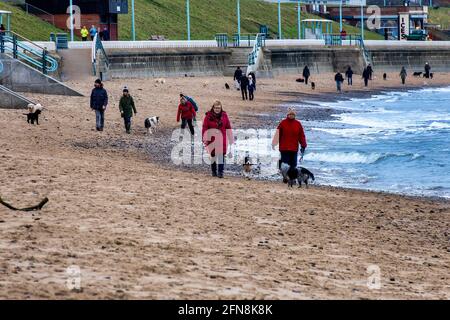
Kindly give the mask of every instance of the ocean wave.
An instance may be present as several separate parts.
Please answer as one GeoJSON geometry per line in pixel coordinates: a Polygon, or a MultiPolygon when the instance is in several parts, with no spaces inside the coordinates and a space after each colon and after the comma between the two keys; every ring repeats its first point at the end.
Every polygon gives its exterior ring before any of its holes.
{"type": "Polygon", "coordinates": [[[312,152],[305,155],[305,161],[320,162],[338,163],[349,164],[372,164],[392,158],[397,158],[404,157],[408,158],[408,161],[412,161],[424,158],[424,156],[419,154],[411,153],[373,153],[367,154],[356,152],[330,152],[318,153],[312,152]]]}

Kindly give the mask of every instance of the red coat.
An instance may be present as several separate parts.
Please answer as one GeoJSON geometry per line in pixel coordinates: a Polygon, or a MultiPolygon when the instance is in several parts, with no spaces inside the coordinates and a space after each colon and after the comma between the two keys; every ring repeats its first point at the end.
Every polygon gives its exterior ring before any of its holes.
{"type": "Polygon", "coordinates": [[[216,153],[221,154],[227,154],[228,139],[233,143],[233,138],[231,124],[228,117],[226,112],[222,112],[220,120],[215,116],[213,112],[209,111],[211,112],[207,112],[205,118],[203,122],[202,133],[203,141],[205,145],[208,152],[214,157],[216,153]],[[222,145],[220,142],[214,143],[217,137],[222,139],[222,145]],[[219,136],[217,130],[219,130],[221,134],[219,136]]]}
{"type": "Polygon", "coordinates": [[[299,148],[299,144],[304,148],[308,147],[307,146],[304,130],[301,124],[298,120],[286,118],[279,124],[277,134],[274,139],[275,144],[279,142],[279,151],[289,151],[298,152],[299,148]]]}
{"type": "Polygon", "coordinates": [[[193,105],[188,101],[187,101],[185,105],[181,104],[179,105],[177,115],[177,122],[180,122],[180,116],[182,120],[183,119],[192,120],[196,115],[195,109],[193,105]]]}

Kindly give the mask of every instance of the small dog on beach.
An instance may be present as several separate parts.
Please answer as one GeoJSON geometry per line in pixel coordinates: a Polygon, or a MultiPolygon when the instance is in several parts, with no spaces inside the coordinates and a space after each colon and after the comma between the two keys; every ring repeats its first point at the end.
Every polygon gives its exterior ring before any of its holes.
{"type": "Polygon", "coordinates": [[[383,80],[387,80],[387,75],[385,72],[383,75],[383,80]]]}
{"type": "Polygon", "coordinates": [[[314,90],[315,90],[316,87],[315,82],[311,82],[311,89],[314,90]]]}
{"type": "Polygon", "coordinates": [[[246,156],[244,160],[243,168],[243,172],[242,173],[244,177],[250,180],[252,175],[259,175],[261,172],[261,165],[260,163],[256,164],[252,164],[251,158],[248,156],[246,156]]]}
{"type": "Polygon", "coordinates": [[[293,187],[296,183],[297,180],[300,189],[302,185],[303,182],[306,186],[307,189],[310,178],[314,182],[315,180],[314,174],[309,171],[308,169],[301,167],[292,169],[288,164],[282,162],[281,167],[281,172],[283,177],[283,181],[287,181],[288,185],[288,187],[293,187]]]}
{"type": "Polygon", "coordinates": [[[166,82],[167,81],[163,78],[159,78],[155,80],[156,84],[165,84],[166,82]]]}
{"type": "Polygon", "coordinates": [[[413,75],[415,77],[420,77],[422,74],[422,72],[414,72],[413,75]]]}
{"type": "Polygon", "coordinates": [[[430,78],[433,79],[434,74],[432,73],[430,73],[430,78]]]}
{"type": "Polygon", "coordinates": [[[35,104],[29,104],[27,107],[28,113],[27,113],[23,115],[27,115],[27,123],[34,125],[35,121],[38,126],[39,124],[39,115],[42,113],[43,109],[42,105],[38,104],[34,105],[35,104]]]}
{"type": "Polygon", "coordinates": [[[298,78],[297,80],[296,78],[296,82],[303,83],[305,82],[305,79],[302,78],[298,78]]]}
{"type": "Polygon", "coordinates": [[[225,86],[226,90],[230,90],[230,87],[228,83],[225,83],[225,86]]]}
{"type": "Polygon", "coordinates": [[[154,117],[150,117],[146,119],[145,120],[144,124],[146,129],[147,129],[147,134],[153,134],[160,122],[160,117],[156,116],[154,117]]]}

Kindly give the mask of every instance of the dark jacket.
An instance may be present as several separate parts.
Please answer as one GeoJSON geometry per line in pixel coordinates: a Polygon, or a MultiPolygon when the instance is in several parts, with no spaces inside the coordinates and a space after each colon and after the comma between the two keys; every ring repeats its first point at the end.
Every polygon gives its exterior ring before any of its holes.
{"type": "Polygon", "coordinates": [[[371,66],[369,66],[371,65],[367,66],[367,71],[369,74],[369,75],[373,74],[373,70],[371,66]]]}
{"type": "Polygon", "coordinates": [[[249,81],[246,75],[242,75],[240,79],[241,89],[247,89],[249,84],[249,81]]]}
{"type": "Polygon", "coordinates": [[[337,73],[335,76],[335,81],[343,82],[344,81],[343,77],[341,73],[337,73]]]}
{"type": "Polygon", "coordinates": [[[243,73],[241,69],[236,69],[235,73],[234,74],[234,80],[236,80],[240,81],[241,77],[242,77],[243,73]]]}
{"type": "Polygon", "coordinates": [[[305,68],[303,70],[303,77],[308,78],[306,77],[310,77],[310,71],[308,67],[306,65],[305,68]]]}
{"type": "Polygon", "coordinates": [[[345,74],[347,76],[345,77],[352,78],[354,72],[353,71],[351,68],[348,68],[345,74]]]}
{"type": "Polygon", "coordinates": [[[365,68],[362,74],[362,78],[367,79],[371,78],[370,77],[370,76],[369,72],[367,68],[365,68]]]}
{"type": "Polygon", "coordinates": [[[135,105],[133,98],[129,95],[127,96],[122,96],[120,100],[119,107],[120,112],[123,113],[123,116],[129,118],[131,118],[133,115],[133,111],[135,115],[137,113],[135,105]]]}
{"type": "Polygon", "coordinates": [[[108,103],[108,96],[107,91],[102,87],[98,87],[100,88],[94,88],[92,91],[90,101],[90,106],[92,109],[99,110],[103,110],[103,106],[107,107],[108,103]]]}

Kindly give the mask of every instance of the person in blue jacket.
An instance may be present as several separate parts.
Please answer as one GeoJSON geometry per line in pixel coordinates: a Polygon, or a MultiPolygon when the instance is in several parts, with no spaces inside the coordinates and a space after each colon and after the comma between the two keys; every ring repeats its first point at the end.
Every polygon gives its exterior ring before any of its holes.
{"type": "Polygon", "coordinates": [[[95,111],[96,115],[96,127],[97,131],[103,131],[104,125],[104,114],[106,110],[108,103],[108,96],[107,91],[103,88],[103,84],[101,79],[95,80],[94,88],[92,91],[90,99],[90,105],[91,109],[95,111]]]}

